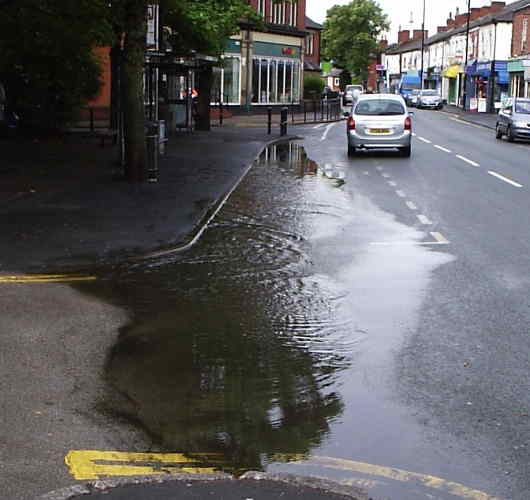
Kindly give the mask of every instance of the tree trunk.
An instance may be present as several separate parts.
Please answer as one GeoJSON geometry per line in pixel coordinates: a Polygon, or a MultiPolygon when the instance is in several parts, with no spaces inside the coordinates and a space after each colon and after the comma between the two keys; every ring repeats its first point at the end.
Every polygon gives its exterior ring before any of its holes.
{"type": "Polygon", "coordinates": [[[146,151],[144,93],[143,79],[145,58],[147,22],[147,0],[127,0],[125,7],[125,33],[122,68],[124,127],[125,153],[125,176],[129,182],[141,182],[146,180],[146,151]]]}
{"type": "Polygon", "coordinates": [[[110,114],[110,128],[114,130],[118,130],[119,122],[119,114],[120,108],[119,104],[120,94],[120,70],[121,48],[119,43],[116,43],[110,50],[111,81],[111,91],[110,114]]]}
{"type": "Polygon", "coordinates": [[[196,125],[196,130],[205,131],[210,131],[211,129],[210,112],[211,92],[213,81],[213,71],[212,67],[208,67],[202,71],[199,76],[198,95],[198,113],[196,125]]]}

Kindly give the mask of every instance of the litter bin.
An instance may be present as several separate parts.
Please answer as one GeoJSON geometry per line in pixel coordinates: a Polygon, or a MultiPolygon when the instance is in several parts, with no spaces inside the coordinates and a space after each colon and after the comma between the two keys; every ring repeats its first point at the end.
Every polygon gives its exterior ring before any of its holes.
{"type": "Polygon", "coordinates": [[[159,129],[160,125],[159,122],[154,121],[146,122],[146,136],[147,158],[147,173],[146,177],[148,182],[158,182],[158,167],[159,145],[159,129]]]}

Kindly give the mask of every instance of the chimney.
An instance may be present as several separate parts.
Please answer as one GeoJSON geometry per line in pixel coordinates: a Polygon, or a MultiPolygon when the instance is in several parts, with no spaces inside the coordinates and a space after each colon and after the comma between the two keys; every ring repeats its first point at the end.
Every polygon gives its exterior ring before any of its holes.
{"type": "Polygon", "coordinates": [[[455,16],[455,21],[454,19],[455,26],[462,26],[466,24],[467,24],[467,17],[468,17],[467,13],[463,13],[465,14],[459,14],[455,16]]]}
{"type": "Polygon", "coordinates": [[[481,17],[482,8],[471,8],[470,21],[473,21],[481,17]]]}
{"type": "Polygon", "coordinates": [[[437,29],[437,33],[445,32],[448,31],[449,28],[446,26],[438,26],[437,29]]]}
{"type": "Polygon", "coordinates": [[[448,29],[451,29],[455,27],[455,24],[452,16],[452,12],[450,12],[449,15],[448,19],[446,20],[446,24],[448,29]]]}
{"type": "Polygon", "coordinates": [[[428,32],[426,29],[424,33],[422,30],[413,30],[413,35],[412,39],[415,40],[421,40],[422,38],[422,34],[425,33],[425,38],[428,38],[428,32]]]}
{"type": "Polygon", "coordinates": [[[502,1],[492,1],[489,9],[489,13],[493,13],[497,12],[501,10],[506,6],[506,2],[502,1]]]}
{"type": "Polygon", "coordinates": [[[408,42],[409,40],[410,42],[410,31],[408,30],[400,30],[398,33],[398,44],[400,45],[408,42]]]}

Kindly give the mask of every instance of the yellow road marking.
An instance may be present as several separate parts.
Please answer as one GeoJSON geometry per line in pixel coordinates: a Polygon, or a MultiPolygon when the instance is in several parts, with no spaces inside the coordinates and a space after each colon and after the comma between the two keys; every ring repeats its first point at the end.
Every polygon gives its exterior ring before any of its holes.
{"type": "Polygon", "coordinates": [[[97,276],[85,275],[63,274],[34,274],[30,275],[0,275],[0,283],[41,283],[68,282],[91,281],[97,280],[97,276]]]}
{"type": "MultiPolygon", "coordinates": [[[[105,477],[119,477],[143,475],[155,475],[184,473],[209,474],[219,472],[220,468],[215,467],[216,462],[221,464],[223,455],[218,453],[191,454],[173,453],[135,453],[112,451],[84,450],[71,450],[65,458],[65,462],[74,478],[78,480],[96,480],[105,477]],[[209,465],[201,468],[201,462],[209,465]]],[[[381,482],[378,478],[388,479],[405,483],[418,483],[427,488],[443,491],[460,498],[468,500],[502,500],[484,492],[470,488],[458,483],[430,475],[405,471],[399,469],[332,457],[312,457],[296,454],[279,454],[271,457],[273,461],[316,466],[347,471],[368,476],[368,478],[341,481],[345,484],[359,484],[360,480],[367,488],[381,482]]]]}
{"type": "Polygon", "coordinates": [[[220,471],[214,467],[205,467],[195,466],[201,462],[214,463],[222,456],[218,454],[206,454],[186,455],[178,453],[134,453],[111,451],[83,450],[71,450],[65,458],[65,462],[74,478],[78,480],[95,480],[105,477],[120,477],[142,475],[155,475],[185,473],[214,473],[220,471]]]}
{"type": "Polygon", "coordinates": [[[307,463],[330,468],[349,471],[369,476],[375,476],[402,482],[417,482],[428,488],[445,491],[453,495],[463,499],[474,500],[501,500],[500,498],[492,496],[484,492],[469,488],[461,484],[434,476],[405,471],[399,469],[342,459],[327,457],[313,457],[307,463]]]}

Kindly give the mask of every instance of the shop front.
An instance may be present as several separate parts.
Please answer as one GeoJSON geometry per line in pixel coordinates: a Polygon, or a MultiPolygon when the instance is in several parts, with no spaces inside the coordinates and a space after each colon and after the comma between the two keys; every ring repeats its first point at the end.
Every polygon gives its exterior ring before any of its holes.
{"type": "Polygon", "coordinates": [[[507,70],[507,61],[475,61],[466,68],[467,81],[466,88],[468,99],[467,107],[470,111],[479,112],[488,112],[492,113],[501,107],[502,102],[508,95],[510,81],[509,74],[507,70]]]}
{"type": "Polygon", "coordinates": [[[520,60],[509,61],[507,67],[510,79],[510,91],[509,95],[512,97],[523,97],[530,98],[530,59],[518,59],[520,60]]]}
{"type": "Polygon", "coordinates": [[[252,105],[267,105],[298,104],[300,99],[301,82],[300,78],[301,70],[301,52],[300,47],[266,42],[255,42],[252,61],[252,105]]]}
{"type": "Polygon", "coordinates": [[[451,65],[444,70],[442,74],[442,97],[448,104],[452,105],[457,106],[459,101],[459,95],[460,83],[461,75],[463,70],[461,65],[451,65]]]}

